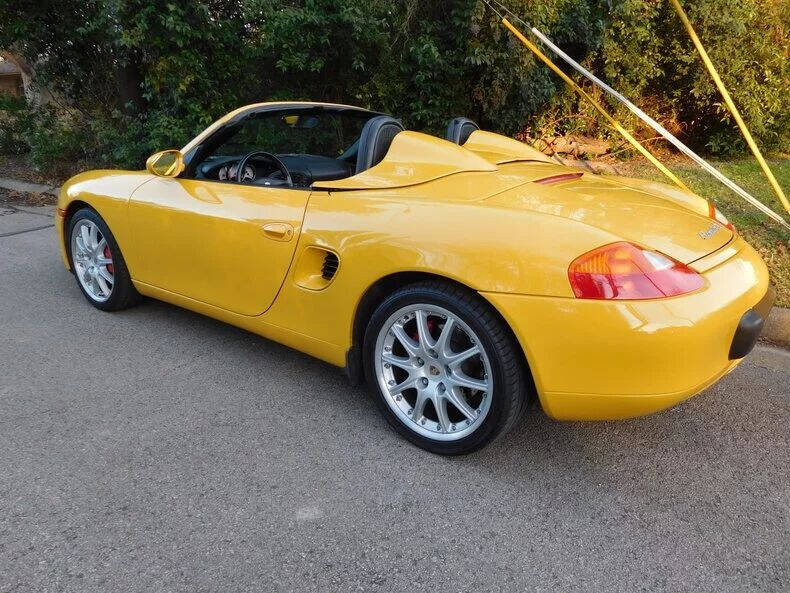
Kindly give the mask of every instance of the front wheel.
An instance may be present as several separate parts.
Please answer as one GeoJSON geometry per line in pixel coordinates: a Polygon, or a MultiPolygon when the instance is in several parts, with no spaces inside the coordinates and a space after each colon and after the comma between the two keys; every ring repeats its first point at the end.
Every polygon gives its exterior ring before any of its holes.
{"type": "Polygon", "coordinates": [[[117,311],[128,307],[136,303],[139,296],[133,285],[122,254],[109,228],[102,218],[93,209],[83,208],[74,213],[69,220],[67,229],[68,251],[74,275],[83,294],[92,305],[104,311],[117,311]]]}
{"type": "Polygon", "coordinates": [[[396,291],[381,303],[372,316],[366,331],[364,349],[367,379],[382,412],[393,427],[408,440],[431,452],[448,455],[466,454],[483,447],[512,427],[525,407],[527,383],[525,367],[520,349],[508,329],[488,303],[472,292],[448,283],[429,282],[412,285],[396,291]]]}

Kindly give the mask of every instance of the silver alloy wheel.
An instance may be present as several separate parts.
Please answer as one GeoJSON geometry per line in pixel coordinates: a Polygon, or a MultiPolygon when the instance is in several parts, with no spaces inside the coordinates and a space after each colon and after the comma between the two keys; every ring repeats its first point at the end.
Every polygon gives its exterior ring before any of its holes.
{"type": "Polygon", "coordinates": [[[98,226],[92,220],[82,219],[74,225],[71,237],[71,255],[75,273],[82,287],[91,298],[98,302],[105,302],[110,298],[114,284],[114,268],[111,252],[106,240],[98,226]]]}
{"type": "Polygon", "coordinates": [[[417,304],[404,307],[392,314],[383,325],[376,342],[375,372],[382,394],[392,410],[407,427],[422,436],[439,441],[454,441],[466,437],[481,426],[490,409],[493,389],[493,381],[489,358],[477,336],[470,327],[450,311],[438,306],[426,304],[417,304]]]}

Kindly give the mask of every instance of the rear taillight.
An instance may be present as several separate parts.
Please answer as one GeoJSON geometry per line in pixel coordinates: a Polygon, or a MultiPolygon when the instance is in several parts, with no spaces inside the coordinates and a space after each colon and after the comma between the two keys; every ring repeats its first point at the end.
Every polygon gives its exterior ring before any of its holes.
{"type": "Polygon", "coordinates": [[[618,242],[598,248],[583,255],[573,261],[568,271],[569,280],[576,297],[586,299],[613,299],[622,300],[653,299],[681,295],[700,289],[705,285],[704,279],[693,269],[659,252],[648,250],[626,242],[618,242]]]}
{"type": "Polygon", "coordinates": [[[735,231],[733,224],[729,222],[729,221],[723,213],[716,208],[712,201],[708,200],[709,208],[709,217],[715,220],[730,230],[735,231]]]}

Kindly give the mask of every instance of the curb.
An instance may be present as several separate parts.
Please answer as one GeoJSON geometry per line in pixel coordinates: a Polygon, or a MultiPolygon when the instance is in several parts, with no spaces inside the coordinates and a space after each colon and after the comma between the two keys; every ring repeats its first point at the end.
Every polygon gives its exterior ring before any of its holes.
{"type": "Polygon", "coordinates": [[[771,311],[766,321],[765,326],[760,337],[768,340],[786,345],[790,345],[790,308],[774,307],[771,311]]]}
{"type": "Polygon", "coordinates": [[[57,195],[59,190],[59,186],[48,185],[35,183],[8,178],[0,177],[0,188],[1,188],[24,193],[48,193],[57,195]]]}

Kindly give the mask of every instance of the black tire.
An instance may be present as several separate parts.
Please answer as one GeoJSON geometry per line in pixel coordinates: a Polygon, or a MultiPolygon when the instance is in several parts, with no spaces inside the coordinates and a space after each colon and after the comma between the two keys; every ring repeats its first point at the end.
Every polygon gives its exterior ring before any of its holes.
{"type": "Polygon", "coordinates": [[[430,452],[443,455],[459,455],[471,453],[487,445],[513,428],[525,410],[531,383],[521,349],[509,329],[491,306],[474,292],[449,282],[429,281],[407,286],[398,290],[389,296],[377,307],[367,325],[363,346],[363,357],[366,379],[374,399],[390,425],[400,434],[414,444],[430,452]],[[391,316],[406,306],[424,304],[440,307],[450,312],[467,325],[476,335],[489,360],[493,381],[490,407],[482,423],[470,434],[458,440],[450,441],[436,440],[419,434],[409,427],[410,420],[399,417],[390,406],[379,382],[376,369],[376,348],[380,333],[391,316]]]}
{"type": "Polygon", "coordinates": [[[67,251],[72,271],[81,291],[90,304],[103,311],[117,311],[128,308],[138,303],[141,297],[134,287],[123,256],[111,231],[108,226],[97,212],[90,208],[82,208],[69,217],[65,238],[67,251]],[[107,241],[112,259],[114,281],[110,295],[105,301],[95,299],[91,294],[87,292],[76,275],[72,250],[72,236],[74,228],[79,222],[86,219],[94,223],[107,241]]]}

